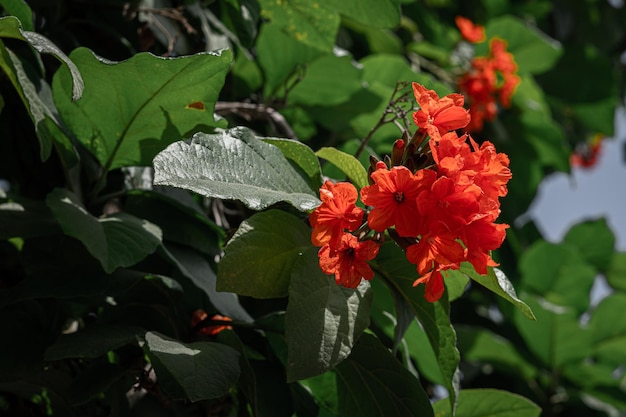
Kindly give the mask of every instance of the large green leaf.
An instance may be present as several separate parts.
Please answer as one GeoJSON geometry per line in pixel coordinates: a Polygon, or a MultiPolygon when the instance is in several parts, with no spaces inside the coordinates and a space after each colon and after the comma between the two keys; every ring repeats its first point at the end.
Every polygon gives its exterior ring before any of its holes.
{"type": "Polygon", "coordinates": [[[578,248],[581,258],[594,267],[599,271],[605,272],[610,264],[614,253],[615,245],[615,237],[604,218],[596,220],[591,220],[583,222],[573,226],[567,233],[562,241],[578,248]],[[589,242],[594,242],[590,246],[589,242]]]}
{"type": "Polygon", "coordinates": [[[155,332],[146,332],[144,350],[154,367],[159,383],[168,394],[177,399],[187,399],[193,402],[198,400],[218,398],[226,394],[231,387],[235,384],[240,374],[239,359],[239,353],[230,347],[220,343],[204,342],[197,342],[186,344],[155,332]]]}
{"type": "Polygon", "coordinates": [[[518,298],[515,290],[512,284],[501,270],[494,268],[488,268],[488,272],[487,275],[482,275],[476,272],[473,266],[468,263],[463,263],[460,270],[474,281],[480,284],[501,297],[515,306],[527,317],[532,320],[535,320],[532,310],[523,301],[518,298]]]}
{"type": "Polygon", "coordinates": [[[561,54],[561,49],[560,45],[557,41],[550,39],[544,34],[535,28],[524,24],[519,19],[507,15],[489,21],[486,27],[486,34],[487,38],[498,37],[505,39],[508,43],[508,51],[512,53],[518,66],[519,72],[541,73],[546,71],[554,66],[561,54]]]}
{"type": "Polygon", "coordinates": [[[243,295],[247,295],[259,298],[273,298],[287,296],[293,265],[311,245],[310,238],[310,229],[303,221],[291,214],[276,209],[258,213],[241,223],[237,231],[224,249],[224,256],[218,265],[217,284],[217,291],[228,291],[243,295]]]}
{"type": "Polygon", "coordinates": [[[528,248],[521,257],[519,267],[522,277],[522,285],[552,302],[557,304],[574,308],[581,313],[586,310],[589,304],[589,294],[595,278],[596,272],[589,264],[585,262],[584,258],[576,248],[568,244],[557,245],[543,241],[538,241],[528,248]]]}
{"type": "Polygon", "coordinates": [[[398,362],[396,358],[373,336],[367,333],[362,335],[354,347],[349,357],[336,368],[339,399],[338,415],[343,416],[376,417],[402,417],[433,416],[433,411],[427,396],[418,380],[398,362]]]}
{"type": "Polygon", "coordinates": [[[289,290],[289,303],[287,307],[285,321],[285,335],[288,349],[287,366],[287,381],[292,381],[316,376],[334,367],[349,355],[353,345],[369,324],[369,310],[372,298],[369,282],[363,281],[356,290],[338,286],[332,278],[324,274],[318,266],[317,248],[308,248],[293,265],[289,290]]]}
{"type": "Polygon", "coordinates": [[[602,300],[593,312],[590,319],[589,324],[592,334],[594,343],[596,344],[607,341],[614,338],[618,338],[622,336],[626,336],[626,322],[622,320],[615,320],[622,314],[626,301],[626,294],[619,292],[615,292],[602,300]]]}
{"type": "Polygon", "coordinates": [[[403,251],[393,243],[389,243],[382,246],[376,260],[376,272],[382,276],[407,301],[423,328],[434,351],[444,382],[444,387],[448,390],[450,403],[454,406],[459,386],[459,378],[458,365],[460,358],[456,345],[456,334],[450,321],[449,312],[450,305],[447,299],[447,294],[435,303],[430,303],[424,299],[424,285],[413,286],[414,281],[418,278],[415,266],[409,263],[403,251]]]}
{"type": "Polygon", "coordinates": [[[118,213],[101,218],[97,218],[88,213],[82,206],[74,194],[64,189],[56,189],[48,195],[46,202],[66,235],[71,236],[81,241],[92,255],[99,261],[106,272],[111,272],[119,267],[129,266],[138,262],[154,251],[161,243],[161,231],[159,227],[146,221],[125,213],[118,213]]]}
{"type": "Polygon", "coordinates": [[[579,322],[577,313],[570,308],[553,304],[543,299],[529,295],[525,298],[527,303],[532,310],[536,317],[535,321],[528,320],[518,309],[514,313],[514,322],[529,349],[540,359],[542,363],[552,369],[557,369],[570,363],[576,363],[591,353],[591,335],[589,330],[582,327],[579,322]]]}
{"type": "Polygon", "coordinates": [[[312,210],[321,203],[306,182],[277,148],[256,138],[251,131],[244,128],[235,128],[215,134],[196,133],[190,142],[176,142],[160,153],[154,159],[155,172],[154,183],[158,185],[168,185],[190,190],[208,197],[240,200],[250,208],[259,210],[281,201],[287,201],[300,210],[312,210]]]}
{"type": "Polygon", "coordinates": [[[321,158],[325,159],[340,169],[354,184],[359,189],[368,185],[368,176],[367,172],[361,163],[353,156],[334,148],[324,147],[317,151],[316,155],[321,158]]]}
{"type": "Polygon", "coordinates": [[[335,38],[340,24],[340,17],[331,5],[326,1],[317,2],[317,7],[312,7],[311,2],[306,0],[285,0],[278,2],[274,0],[260,0],[261,10],[261,15],[303,44],[319,49],[326,52],[331,52],[335,42],[335,38]]]}
{"type": "Polygon", "coordinates": [[[455,415],[450,412],[448,403],[444,400],[440,400],[433,405],[434,410],[437,417],[538,417],[541,413],[541,408],[529,400],[519,395],[505,391],[493,389],[469,389],[460,391],[458,405],[455,415]]]}
{"type": "Polygon", "coordinates": [[[93,325],[74,333],[61,335],[52,346],[48,348],[45,354],[45,360],[58,360],[68,358],[95,358],[105,354],[109,351],[116,349],[129,343],[136,343],[138,337],[143,337],[145,330],[141,328],[133,326],[115,325],[93,325]]]}
{"type": "Polygon", "coordinates": [[[128,60],[118,63],[107,61],[94,55],[88,48],[78,48],[70,56],[77,65],[85,81],[86,89],[82,98],[76,102],[72,101],[69,94],[69,72],[61,68],[54,76],[53,85],[54,100],[64,121],[75,135],[97,158],[106,170],[133,165],[150,165],[152,158],[169,144],[194,130],[217,126],[219,122],[214,119],[213,110],[231,61],[231,53],[227,50],[216,53],[205,53],[175,58],[162,58],[146,53],[137,54],[128,60]]]}

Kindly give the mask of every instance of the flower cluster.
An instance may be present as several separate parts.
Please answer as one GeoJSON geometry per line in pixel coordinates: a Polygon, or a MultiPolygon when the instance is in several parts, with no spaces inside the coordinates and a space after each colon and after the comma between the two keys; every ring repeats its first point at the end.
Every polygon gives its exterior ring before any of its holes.
{"type": "Polygon", "coordinates": [[[507,225],[494,223],[500,212],[499,198],[507,195],[507,183],[511,177],[508,156],[497,152],[493,144],[487,141],[479,145],[467,134],[457,134],[456,130],[466,128],[471,118],[463,106],[463,95],[451,94],[440,98],[437,93],[413,82],[413,92],[420,109],[413,114],[413,120],[419,128],[410,140],[399,139],[393,145],[391,156],[384,162],[373,158],[370,170],[370,184],[360,190],[360,199],[367,207],[366,211],[357,206],[358,192],[352,184],[344,182],[334,184],[328,180],[320,190],[322,203],[310,216],[313,243],[319,247],[320,268],[327,274],[334,274],[337,284],[353,288],[359,284],[362,278],[369,280],[375,275],[367,262],[375,258],[385,232],[404,249],[408,260],[415,265],[419,276],[414,285],[422,283],[426,285],[425,298],[432,303],[440,298],[444,291],[443,274],[446,270],[459,269],[462,262],[470,262],[478,273],[486,275],[488,266],[497,266],[490,253],[501,245],[505,237],[507,225]]]}
{"type": "Polygon", "coordinates": [[[597,134],[592,137],[590,141],[577,145],[570,158],[570,165],[573,167],[577,167],[586,169],[594,167],[597,163],[600,155],[603,143],[604,135],[600,134],[597,134]]]}
{"type": "Polygon", "coordinates": [[[517,65],[513,56],[507,49],[507,42],[498,38],[492,38],[489,43],[490,51],[488,55],[473,58],[471,62],[471,69],[459,79],[459,88],[468,98],[470,106],[471,122],[467,127],[468,132],[474,132],[482,130],[484,120],[492,121],[495,117],[498,109],[497,104],[498,100],[502,106],[506,108],[510,107],[512,95],[520,82],[520,78],[517,74],[517,65]]]}

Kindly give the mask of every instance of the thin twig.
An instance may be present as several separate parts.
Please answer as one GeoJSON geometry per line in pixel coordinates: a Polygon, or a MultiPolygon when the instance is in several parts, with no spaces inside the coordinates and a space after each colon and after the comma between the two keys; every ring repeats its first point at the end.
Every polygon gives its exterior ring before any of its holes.
{"type": "Polygon", "coordinates": [[[262,104],[242,102],[217,102],[215,105],[215,113],[224,116],[230,114],[237,115],[247,120],[258,119],[268,119],[279,127],[283,134],[288,138],[298,140],[297,136],[290,125],[282,114],[272,107],[262,104]]]}

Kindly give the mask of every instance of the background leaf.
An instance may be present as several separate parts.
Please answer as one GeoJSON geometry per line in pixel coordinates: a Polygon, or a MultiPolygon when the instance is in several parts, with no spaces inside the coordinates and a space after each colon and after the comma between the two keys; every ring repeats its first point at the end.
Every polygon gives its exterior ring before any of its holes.
{"type": "Polygon", "coordinates": [[[300,210],[310,210],[318,206],[320,202],[306,182],[294,169],[278,149],[257,139],[248,129],[236,128],[213,135],[196,133],[190,143],[178,142],[171,145],[155,157],[154,162],[155,173],[154,184],[167,185],[187,189],[209,197],[240,200],[250,208],[257,210],[263,209],[280,201],[287,201],[300,210]]]}
{"type": "Polygon", "coordinates": [[[317,248],[308,248],[293,265],[289,290],[289,303],[286,310],[285,327],[288,351],[287,362],[287,382],[316,376],[334,367],[348,356],[354,344],[369,324],[369,312],[372,296],[369,283],[365,280],[355,289],[345,288],[336,284],[333,278],[323,273],[318,264],[317,248]]]}
{"type": "Polygon", "coordinates": [[[493,389],[469,389],[460,391],[459,396],[458,406],[455,414],[450,413],[448,403],[444,400],[437,401],[433,406],[437,417],[450,417],[455,415],[457,417],[538,417],[541,413],[541,408],[529,400],[519,395],[505,391],[493,389]]]}

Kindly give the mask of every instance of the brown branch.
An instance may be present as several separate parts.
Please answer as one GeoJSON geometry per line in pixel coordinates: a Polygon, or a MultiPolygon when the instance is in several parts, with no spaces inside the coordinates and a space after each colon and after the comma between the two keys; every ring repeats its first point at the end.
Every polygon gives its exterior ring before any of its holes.
{"type": "Polygon", "coordinates": [[[217,102],[215,105],[215,113],[224,116],[230,114],[236,115],[245,119],[245,120],[262,119],[267,119],[280,128],[279,130],[288,138],[298,140],[297,136],[290,125],[282,114],[272,107],[262,104],[242,102],[217,102]]]}

